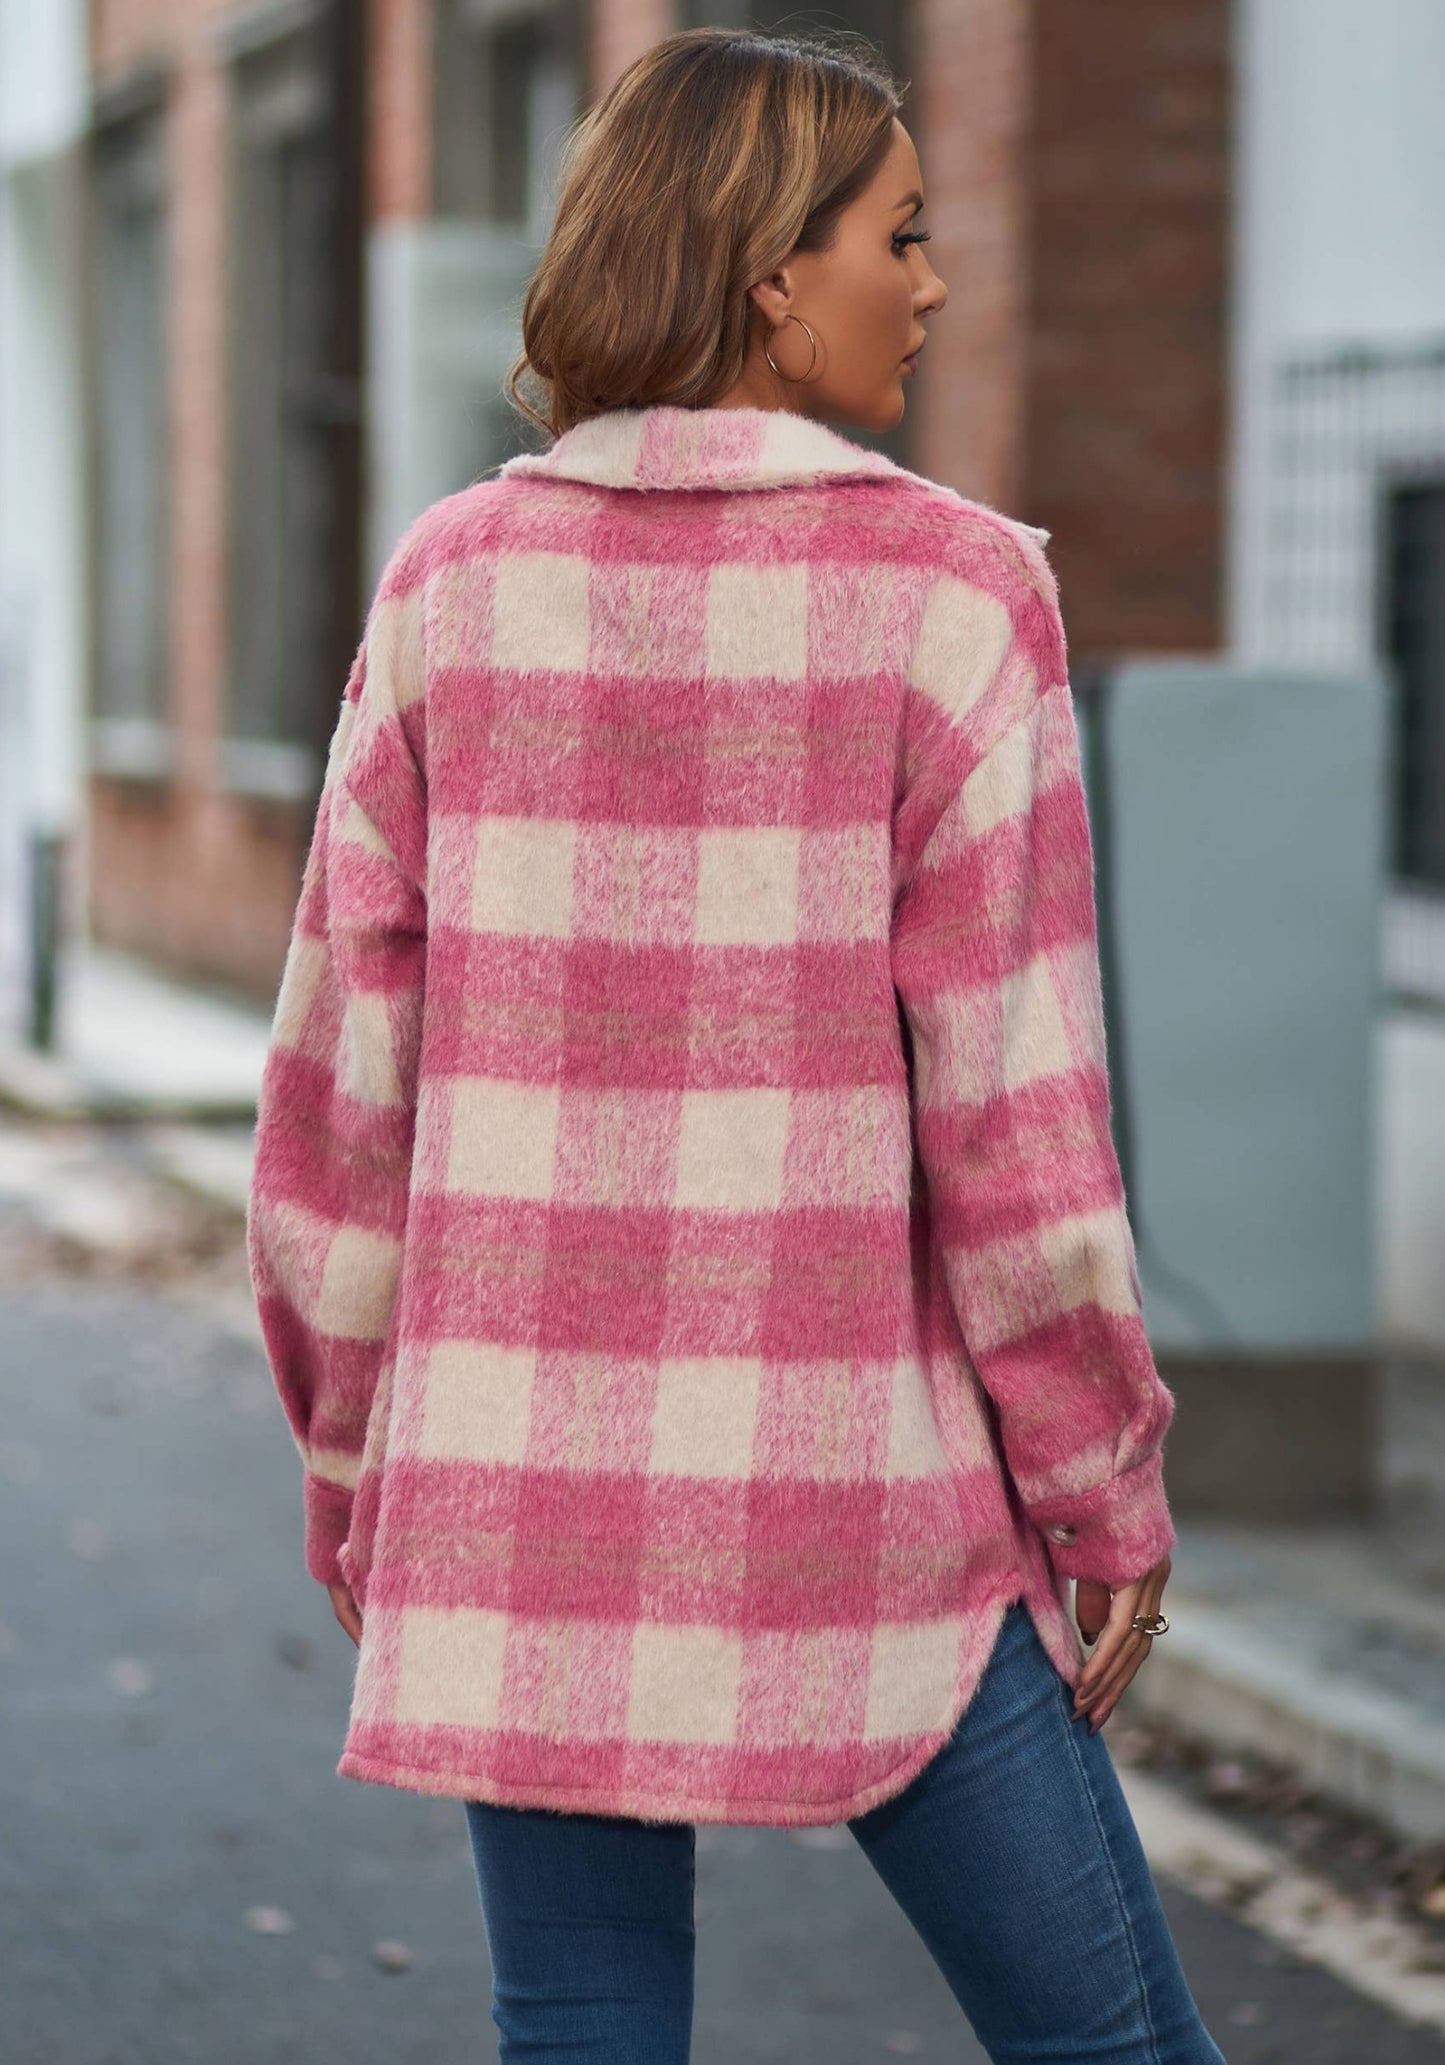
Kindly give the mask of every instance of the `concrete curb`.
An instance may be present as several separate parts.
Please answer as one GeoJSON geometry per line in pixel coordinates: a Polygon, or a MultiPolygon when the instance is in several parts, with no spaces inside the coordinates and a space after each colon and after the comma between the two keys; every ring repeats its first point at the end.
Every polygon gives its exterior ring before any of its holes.
{"type": "Polygon", "coordinates": [[[199,1126],[178,1124],[157,1127],[148,1140],[148,1161],[153,1173],[211,1203],[244,1215],[247,1209],[254,1159],[253,1141],[249,1129],[244,1138],[210,1132],[199,1126]]]}
{"type": "MultiPolygon", "coordinates": [[[[1404,1700],[1370,1686],[1327,1674],[1308,1656],[1274,1643],[1244,1617],[1192,1599],[1176,1589],[1169,1600],[1170,1626],[1120,1704],[1119,1717],[1156,1718],[1215,1748],[1253,1752],[1287,1767],[1301,1783],[1382,1822],[1405,1840],[1424,1843],[1445,1838],[1445,1726],[1404,1700]]],[[[1280,1598],[1279,1615],[1289,1618],[1289,1600],[1280,1598]]]]}
{"type": "Polygon", "coordinates": [[[87,1100],[73,1073],[58,1062],[39,1053],[19,1047],[0,1045],[0,1105],[29,1117],[72,1120],[88,1117],[87,1100]]]}
{"type": "Polygon", "coordinates": [[[131,1091],[96,1079],[58,1059],[16,1045],[0,1044],[0,1105],[33,1119],[57,1121],[237,1123],[256,1119],[255,1094],[176,1094],[131,1091]]]}
{"type": "Polygon", "coordinates": [[[1151,1867],[1295,1954],[1333,1972],[1336,1977],[1407,2021],[1445,2033],[1445,1975],[1432,1966],[1433,1942],[1428,1932],[1411,1919],[1377,1909],[1298,1866],[1288,1852],[1239,1828],[1229,1817],[1205,1809],[1145,1773],[1125,1767],[1119,1776],[1151,1867]]]}
{"type": "Polygon", "coordinates": [[[253,1122],[272,1029],[272,1014],[258,1004],[174,976],[138,958],[88,941],[69,941],[61,956],[54,1047],[42,1053],[28,1042],[16,995],[0,994],[0,1103],[37,1120],[253,1122]]]}

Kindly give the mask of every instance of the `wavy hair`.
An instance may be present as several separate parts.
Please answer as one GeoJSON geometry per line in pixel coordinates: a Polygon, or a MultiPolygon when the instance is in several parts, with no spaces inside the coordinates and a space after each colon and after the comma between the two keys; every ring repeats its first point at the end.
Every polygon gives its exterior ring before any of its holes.
{"type": "Polygon", "coordinates": [[[576,123],[563,144],[555,218],[522,304],[523,352],[508,371],[504,390],[515,407],[554,437],[591,416],[621,406],[709,406],[740,378],[748,349],[750,285],[766,277],[791,253],[830,250],[840,214],[872,180],[887,154],[903,93],[876,47],[846,30],[808,37],[767,36],[751,30],[703,26],[673,34],[644,51],[576,123]]]}

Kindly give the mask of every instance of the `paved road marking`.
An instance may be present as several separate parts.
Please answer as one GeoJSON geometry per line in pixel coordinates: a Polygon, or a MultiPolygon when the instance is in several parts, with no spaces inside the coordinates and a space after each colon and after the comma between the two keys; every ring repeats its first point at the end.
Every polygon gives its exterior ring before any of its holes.
{"type": "Polygon", "coordinates": [[[1204,1900],[1228,1908],[1250,1927],[1334,1975],[1405,2020],[1445,2032],[1445,1974],[1420,1968],[1435,1951],[1429,1936],[1406,1919],[1374,1911],[1319,1878],[1296,1867],[1286,1852],[1234,1827],[1221,1816],[1186,1799],[1156,1779],[1134,1769],[1121,1768],[1120,1778],[1152,1867],[1204,1900]]]}

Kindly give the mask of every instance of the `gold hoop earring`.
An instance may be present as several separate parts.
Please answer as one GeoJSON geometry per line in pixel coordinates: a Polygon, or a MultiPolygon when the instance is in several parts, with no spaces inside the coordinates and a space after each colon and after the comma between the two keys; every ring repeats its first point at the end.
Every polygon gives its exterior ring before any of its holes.
{"type": "MultiPolygon", "coordinates": [[[[816,339],[813,332],[802,318],[790,312],[784,319],[799,322],[809,337],[812,353],[809,366],[804,375],[798,377],[798,385],[806,381],[812,373],[816,363],[817,351],[816,339]]],[[[764,340],[764,356],[769,366],[780,378],[789,379],[773,361],[768,347],[770,340],[764,340]]]]}

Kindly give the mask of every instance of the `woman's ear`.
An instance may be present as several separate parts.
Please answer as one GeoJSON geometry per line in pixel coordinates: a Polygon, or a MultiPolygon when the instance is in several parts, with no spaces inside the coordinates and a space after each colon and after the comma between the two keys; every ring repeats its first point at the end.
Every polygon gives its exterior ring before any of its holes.
{"type": "Polygon", "coordinates": [[[785,268],[779,268],[766,278],[754,283],[748,290],[748,294],[758,315],[769,328],[774,328],[786,319],[794,298],[792,277],[785,268]]]}

